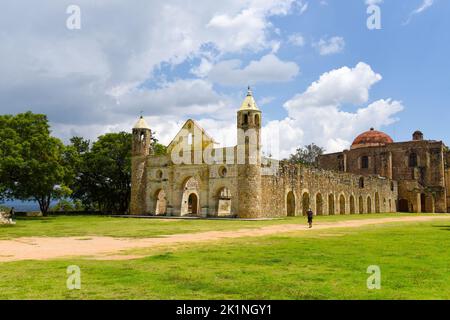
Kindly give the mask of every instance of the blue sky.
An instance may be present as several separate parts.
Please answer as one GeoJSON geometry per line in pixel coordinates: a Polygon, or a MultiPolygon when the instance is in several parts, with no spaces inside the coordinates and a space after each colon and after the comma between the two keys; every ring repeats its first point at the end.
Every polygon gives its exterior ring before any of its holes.
{"type": "Polygon", "coordinates": [[[54,134],[67,141],[74,134],[93,139],[103,133],[130,129],[141,110],[161,141],[168,144],[185,119],[194,118],[213,136],[226,146],[235,143],[235,113],[246,93],[246,85],[251,83],[255,97],[263,112],[265,134],[279,140],[280,157],[287,155],[299,146],[314,142],[331,152],[348,148],[355,136],[373,126],[388,133],[397,141],[409,140],[413,131],[421,129],[427,138],[442,140],[450,145],[450,135],[446,129],[450,113],[447,107],[450,96],[450,18],[450,2],[443,0],[325,0],[232,0],[217,2],[202,0],[193,1],[188,5],[182,0],[158,1],[76,1],[81,11],[81,29],[67,30],[66,21],[70,15],[65,10],[74,1],[4,1],[0,16],[0,113],[15,113],[29,110],[48,114],[54,134]],[[366,25],[368,2],[380,6],[382,30],[369,30],[366,25]]]}

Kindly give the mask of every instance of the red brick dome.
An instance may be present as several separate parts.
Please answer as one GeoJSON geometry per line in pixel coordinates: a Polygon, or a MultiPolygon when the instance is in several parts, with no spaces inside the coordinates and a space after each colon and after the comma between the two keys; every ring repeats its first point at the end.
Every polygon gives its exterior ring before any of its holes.
{"type": "Polygon", "coordinates": [[[359,148],[377,146],[383,146],[394,142],[392,138],[388,135],[382,132],[375,130],[372,127],[370,130],[359,135],[354,141],[351,147],[351,149],[355,149],[359,148]]]}

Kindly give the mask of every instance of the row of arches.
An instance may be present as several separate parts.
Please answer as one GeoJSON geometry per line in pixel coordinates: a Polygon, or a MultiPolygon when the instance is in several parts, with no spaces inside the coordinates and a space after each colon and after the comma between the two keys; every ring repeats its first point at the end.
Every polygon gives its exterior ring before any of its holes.
{"type": "MultiPolygon", "coordinates": [[[[382,203],[378,191],[373,198],[371,194],[364,197],[362,195],[357,198],[353,195],[348,198],[343,194],[341,194],[336,198],[333,192],[324,197],[320,192],[315,195],[314,199],[312,199],[308,191],[302,193],[300,206],[302,215],[306,215],[306,213],[311,207],[316,215],[355,214],[391,212],[395,212],[395,205],[392,199],[388,199],[384,198],[382,203]]],[[[297,214],[296,198],[294,192],[290,190],[286,197],[287,216],[296,216],[297,214]]]]}
{"type": "MultiPolygon", "coordinates": [[[[197,216],[201,214],[200,197],[201,195],[198,181],[194,177],[190,177],[183,183],[181,200],[180,215],[183,216],[197,216]]],[[[214,197],[216,203],[215,207],[216,211],[215,211],[218,216],[228,216],[232,215],[232,194],[229,188],[225,187],[219,188],[214,197]]],[[[153,196],[153,212],[157,215],[166,215],[168,212],[168,204],[167,195],[164,189],[158,189],[153,196]]]]}

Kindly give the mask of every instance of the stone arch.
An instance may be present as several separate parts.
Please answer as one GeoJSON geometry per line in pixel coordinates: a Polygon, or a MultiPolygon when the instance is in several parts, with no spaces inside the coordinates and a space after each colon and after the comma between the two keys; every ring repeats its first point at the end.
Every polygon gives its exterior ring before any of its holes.
{"type": "Polygon", "coordinates": [[[372,213],[372,201],[370,196],[368,196],[367,199],[367,213],[370,214],[372,213]]]}
{"type": "Polygon", "coordinates": [[[352,194],[350,197],[350,214],[355,214],[356,212],[355,202],[355,198],[352,194]]]}
{"type": "Polygon", "coordinates": [[[156,191],[154,196],[155,200],[155,211],[154,209],[155,215],[165,215],[167,212],[167,205],[166,194],[164,190],[162,189],[160,189],[156,191]]]}
{"type": "Polygon", "coordinates": [[[359,201],[358,199],[359,205],[359,214],[364,214],[364,201],[362,196],[359,196],[359,201]]]}
{"type": "Polygon", "coordinates": [[[286,204],[287,216],[292,217],[294,217],[296,214],[296,205],[295,196],[294,192],[291,191],[287,193],[286,199],[286,204]]]}
{"type": "Polygon", "coordinates": [[[426,211],[426,195],[423,193],[421,193],[420,196],[421,209],[420,212],[425,213],[426,211]]]}
{"type": "Polygon", "coordinates": [[[189,215],[200,215],[200,197],[199,195],[200,185],[198,181],[195,177],[189,177],[184,180],[182,191],[183,193],[182,198],[181,209],[180,211],[182,216],[189,215]]]}
{"type": "Polygon", "coordinates": [[[220,216],[230,216],[232,213],[232,209],[231,211],[232,205],[232,197],[230,189],[226,187],[223,187],[218,190],[217,195],[217,215],[220,216]]]}
{"type": "Polygon", "coordinates": [[[335,215],[335,211],[334,198],[334,193],[333,195],[332,193],[328,195],[328,211],[329,215],[335,215]]]}
{"type": "Polygon", "coordinates": [[[409,201],[406,199],[400,199],[399,202],[399,212],[408,212],[410,211],[409,206],[409,201]]]}
{"type": "Polygon", "coordinates": [[[256,126],[259,126],[260,124],[260,118],[258,114],[255,114],[254,118],[254,122],[256,126]]]}
{"type": "Polygon", "coordinates": [[[363,189],[365,184],[364,177],[360,177],[359,180],[359,188],[362,189],[363,189]]]}
{"type": "Polygon", "coordinates": [[[316,196],[316,214],[318,215],[322,215],[324,214],[323,209],[323,198],[321,194],[322,193],[317,193],[316,196]]]}
{"type": "Polygon", "coordinates": [[[341,215],[345,215],[346,213],[346,199],[344,195],[345,194],[341,194],[339,198],[339,212],[341,215]]]}
{"type": "Polygon", "coordinates": [[[378,192],[376,192],[375,195],[375,211],[376,213],[380,213],[381,212],[380,207],[380,197],[378,192]]]}
{"type": "Polygon", "coordinates": [[[302,214],[305,215],[306,215],[308,210],[310,207],[310,195],[308,191],[305,191],[302,196],[302,214]]]}

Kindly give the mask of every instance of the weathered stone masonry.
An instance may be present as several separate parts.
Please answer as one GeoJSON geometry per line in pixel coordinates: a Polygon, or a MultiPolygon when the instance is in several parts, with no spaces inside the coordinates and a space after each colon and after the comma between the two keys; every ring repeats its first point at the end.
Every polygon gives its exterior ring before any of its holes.
{"type": "Polygon", "coordinates": [[[397,212],[398,183],[388,177],[380,177],[376,174],[340,172],[334,168],[334,162],[340,165],[334,157],[330,158],[330,171],[298,165],[278,165],[277,161],[261,157],[261,134],[262,115],[250,90],[237,114],[238,145],[234,147],[226,148],[214,148],[215,141],[193,120],[187,121],[168,147],[168,156],[154,156],[150,146],[151,130],[143,118],[139,119],[133,130],[132,189],[130,213],[139,215],[204,216],[230,216],[242,218],[253,218],[303,215],[310,207],[317,215],[350,214],[386,212],[397,212]],[[230,155],[237,155],[240,150],[243,154],[244,162],[235,157],[232,161],[223,161],[230,155]],[[186,160],[179,163],[173,159],[175,155],[186,160]],[[212,160],[204,158],[210,150],[212,160]],[[256,149],[256,153],[249,152],[256,149]]]}

